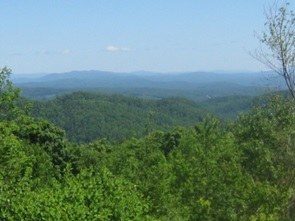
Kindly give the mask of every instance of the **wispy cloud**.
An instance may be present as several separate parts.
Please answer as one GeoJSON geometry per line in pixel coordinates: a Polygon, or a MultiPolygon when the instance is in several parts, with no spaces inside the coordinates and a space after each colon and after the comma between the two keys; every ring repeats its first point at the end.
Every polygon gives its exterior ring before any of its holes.
{"type": "Polygon", "coordinates": [[[44,56],[53,55],[67,55],[71,54],[72,51],[69,49],[64,49],[59,51],[57,50],[46,50],[36,51],[35,54],[38,55],[46,55],[44,56]]]}
{"type": "Polygon", "coordinates": [[[39,50],[41,51],[36,51],[35,54],[38,55],[47,55],[45,56],[49,55],[53,55],[58,53],[57,52],[52,50],[39,50]]]}
{"type": "Polygon", "coordinates": [[[111,45],[109,47],[108,45],[105,49],[106,51],[111,52],[124,52],[129,51],[131,50],[127,47],[119,47],[111,45]]]}
{"type": "Polygon", "coordinates": [[[54,55],[59,53],[57,51],[49,50],[44,50],[46,51],[42,51],[41,54],[46,55],[54,55]]]}

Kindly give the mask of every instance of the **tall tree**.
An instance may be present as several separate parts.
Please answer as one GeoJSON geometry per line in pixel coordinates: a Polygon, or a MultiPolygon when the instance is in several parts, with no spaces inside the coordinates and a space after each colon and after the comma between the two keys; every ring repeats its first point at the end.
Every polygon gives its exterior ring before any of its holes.
{"type": "Polygon", "coordinates": [[[3,119],[13,118],[13,114],[14,114],[17,108],[16,109],[15,102],[16,100],[19,96],[19,89],[13,87],[12,83],[9,79],[10,73],[11,75],[11,70],[6,67],[2,68],[0,68],[0,120],[3,119]]]}
{"type": "Polygon", "coordinates": [[[262,44],[260,50],[256,51],[255,57],[273,71],[279,75],[283,77],[287,87],[293,99],[295,100],[295,16],[294,11],[290,9],[290,5],[287,1],[282,4],[275,2],[275,4],[267,10],[265,14],[266,16],[265,29],[262,34],[258,38],[262,44]]]}

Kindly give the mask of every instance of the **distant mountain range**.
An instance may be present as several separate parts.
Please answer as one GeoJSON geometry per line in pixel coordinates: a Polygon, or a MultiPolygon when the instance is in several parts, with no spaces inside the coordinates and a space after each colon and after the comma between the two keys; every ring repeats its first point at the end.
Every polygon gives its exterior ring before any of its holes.
{"type": "Polygon", "coordinates": [[[24,96],[37,99],[46,98],[69,91],[73,91],[82,90],[101,91],[109,93],[120,93],[124,94],[150,98],[177,97],[185,97],[194,100],[204,100],[216,97],[235,95],[248,95],[253,96],[261,94],[271,90],[279,90],[284,89],[284,82],[276,75],[270,72],[242,73],[224,73],[202,72],[170,73],[158,73],[139,71],[141,72],[121,73],[90,70],[92,71],[75,71],[63,73],[57,73],[42,75],[16,75],[12,76],[12,81],[23,90],[24,96]]]}

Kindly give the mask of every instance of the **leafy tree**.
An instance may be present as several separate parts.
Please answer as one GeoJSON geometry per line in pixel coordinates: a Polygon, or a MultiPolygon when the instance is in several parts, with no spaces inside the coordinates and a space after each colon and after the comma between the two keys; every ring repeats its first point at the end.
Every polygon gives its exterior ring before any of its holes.
{"type": "Polygon", "coordinates": [[[12,119],[17,115],[17,111],[19,111],[20,110],[16,108],[16,99],[19,98],[19,90],[13,87],[12,83],[9,79],[10,73],[11,75],[11,70],[5,67],[4,68],[0,68],[0,120],[3,119],[12,119]]]}
{"type": "MultiPolygon", "coordinates": [[[[293,102],[285,100],[279,97],[272,97],[269,102],[262,106],[258,106],[248,113],[241,116],[233,128],[237,144],[239,144],[242,151],[242,166],[252,177],[256,183],[268,183],[272,186],[276,186],[276,189],[271,190],[273,193],[280,194],[286,198],[282,202],[281,212],[284,211],[288,214],[293,214],[292,221],[294,218],[294,213],[295,209],[293,205],[294,199],[290,199],[293,194],[294,197],[295,171],[295,163],[294,165],[295,149],[294,141],[295,121],[294,106],[293,102]]],[[[271,199],[273,203],[277,200],[271,199]]]]}
{"type": "Polygon", "coordinates": [[[238,143],[243,151],[244,157],[244,167],[251,172],[253,176],[255,173],[255,179],[261,180],[265,180],[273,182],[286,183],[292,184],[295,180],[294,171],[295,166],[293,161],[295,154],[295,146],[293,146],[295,126],[295,120],[294,105],[280,97],[271,97],[268,103],[262,106],[258,106],[250,111],[248,114],[241,115],[237,122],[233,128],[233,132],[235,135],[238,143]]]}
{"type": "Polygon", "coordinates": [[[269,68],[284,78],[287,87],[294,100],[295,98],[295,15],[293,11],[289,7],[289,3],[285,3],[280,6],[276,4],[267,11],[266,14],[265,30],[259,38],[260,42],[266,47],[258,51],[255,56],[260,61],[264,64],[269,68]]]}
{"type": "Polygon", "coordinates": [[[153,220],[146,213],[148,206],[134,186],[123,179],[115,177],[106,169],[103,169],[98,172],[87,170],[83,170],[78,176],[74,176],[70,173],[65,174],[63,182],[56,181],[50,186],[35,190],[30,187],[30,182],[23,184],[16,184],[12,190],[8,190],[7,186],[2,186],[0,193],[0,219],[3,220],[153,220]]]}
{"type": "Polygon", "coordinates": [[[18,119],[17,123],[23,126],[18,130],[14,133],[21,139],[26,141],[29,145],[33,145],[37,146],[41,148],[51,157],[52,163],[55,167],[57,174],[61,173],[65,168],[67,163],[69,163],[69,155],[68,148],[69,144],[65,137],[65,133],[63,130],[44,120],[36,120],[30,117],[25,116],[20,119],[18,119]]]}

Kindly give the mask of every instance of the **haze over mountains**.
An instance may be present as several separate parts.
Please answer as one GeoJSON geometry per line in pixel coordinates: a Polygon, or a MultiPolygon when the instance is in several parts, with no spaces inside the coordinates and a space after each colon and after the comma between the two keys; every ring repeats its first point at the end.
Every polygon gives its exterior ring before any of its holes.
{"type": "Polygon", "coordinates": [[[92,71],[75,71],[63,73],[57,73],[42,75],[15,75],[11,78],[15,84],[22,89],[24,96],[38,99],[51,97],[55,95],[73,91],[82,90],[100,91],[110,93],[118,93],[149,98],[180,97],[185,97],[197,101],[205,100],[211,98],[235,95],[244,95],[253,96],[262,94],[271,90],[284,89],[283,83],[281,79],[273,73],[269,72],[241,73],[225,73],[203,72],[169,73],[140,72],[122,73],[90,70],[92,71]]]}

